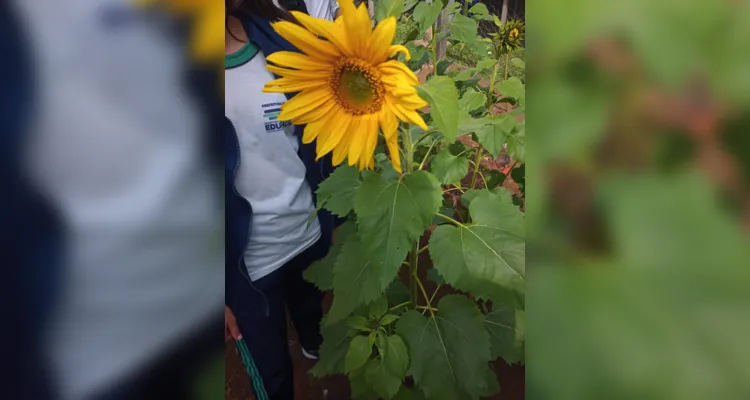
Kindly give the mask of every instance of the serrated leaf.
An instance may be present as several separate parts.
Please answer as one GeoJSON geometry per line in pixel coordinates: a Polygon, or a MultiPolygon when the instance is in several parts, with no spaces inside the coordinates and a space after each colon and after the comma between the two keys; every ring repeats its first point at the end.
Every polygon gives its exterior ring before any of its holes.
{"type": "Polygon", "coordinates": [[[458,92],[452,79],[446,76],[437,76],[432,78],[426,83],[417,87],[422,97],[430,103],[430,115],[445,139],[450,142],[455,141],[458,131],[458,119],[459,113],[458,92]]]}
{"type": "Polygon", "coordinates": [[[514,134],[508,136],[507,141],[507,149],[508,153],[512,159],[520,162],[525,164],[525,131],[524,124],[519,124],[519,127],[514,134]]]}
{"type": "Polygon", "coordinates": [[[321,327],[321,334],[323,338],[323,342],[320,348],[320,359],[310,371],[311,375],[319,378],[328,375],[345,373],[345,359],[348,351],[351,338],[348,334],[348,327],[343,321],[338,323],[321,327]]]}
{"type": "Polygon", "coordinates": [[[463,296],[449,295],[440,300],[436,318],[427,317],[416,311],[410,311],[404,314],[397,324],[397,332],[407,344],[411,363],[409,371],[415,382],[423,391],[427,398],[438,400],[475,399],[479,397],[480,393],[487,390],[486,372],[490,358],[490,347],[488,334],[484,326],[484,321],[475,304],[463,296]]]}
{"type": "Polygon", "coordinates": [[[508,97],[515,99],[523,106],[525,102],[525,89],[524,85],[518,77],[512,77],[497,83],[495,87],[503,96],[508,97]]]}
{"type": "Polygon", "coordinates": [[[468,159],[463,157],[459,157],[451,154],[448,148],[445,148],[433,159],[430,165],[430,170],[442,184],[447,184],[456,182],[465,177],[468,173],[470,163],[468,159]]]}
{"type": "Polygon", "coordinates": [[[459,41],[467,43],[474,41],[476,39],[477,35],[478,26],[476,21],[470,18],[460,14],[456,14],[453,18],[449,26],[453,38],[459,41]]]}
{"type": "Polygon", "coordinates": [[[331,310],[332,315],[336,309],[338,316],[344,317],[340,312],[377,299],[394,279],[412,245],[429,226],[433,216],[439,208],[442,200],[442,193],[439,182],[433,175],[425,171],[417,171],[402,177],[399,181],[388,182],[375,173],[364,180],[355,197],[355,209],[362,246],[357,243],[351,245],[350,253],[345,246],[339,259],[347,255],[348,265],[343,262],[336,264],[334,280],[334,303],[331,310]]]}
{"type": "Polygon", "coordinates": [[[340,217],[345,217],[353,209],[353,197],[360,183],[359,175],[359,171],[355,168],[347,166],[340,166],[325,180],[319,186],[317,190],[318,204],[340,217]]]}
{"type": "Polygon", "coordinates": [[[441,225],[434,230],[429,241],[429,251],[435,267],[450,285],[483,298],[491,298],[502,291],[512,294],[515,305],[522,309],[525,290],[525,219],[523,214],[509,199],[485,190],[470,201],[469,209],[472,222],[461,226],[441,225]]]}
{"type": "Polygon", "coordinates": [[[364,331],[370,331],[367,318],[360,316],[353,316],[346,319],[346,322],[348,326],[354,329],[364,331]]]}
{"type": "Polygon", "coordinates": [[[485,94],[476,90],[473,87],[469,87],[464,93],[459,100],[459,106],[462,110],[466,111],[471,112],[480,108],[486,105],[487,98],[485,94]]]}
{"type": "Polygon", "coordinates": [[[505,307],[498,305],[493,305],[493,310],[484,317],[486,328],[489,334],[491,347],[491,357],[494,359],[501,357],[509,364],[522,362],[524,358],[524,312],[509,307],[505,307]]]}
{"type": "Polygon", "coordinates": [[[358,369],[366,363],[372,353],[372,348],[369,344],[368,337],[359,335],[353,338],[348,349],[345,360],[345,371],[348,373],[358,369]]]}
{"type": "MultiPolygon", "coordinates": [[[[363,304],[367,304],[381,297],[382,290],[378,283],[384,280],[383,269],[378,267],[367,257],[363,257],[364,251],[359,234],[352,234],[343,245],[334,266],[333,287],[333,302],[330,310],[326,317],[326,323],[333,323],[346,317],[363,304]]],[[[392,280],[397,272],[393,272],[392,280]]]]}
{"type": "Polygon", "coordinates": [[[381,355],[378,359],[368,362],[366,372],[367,381],[371,388],[381,397],[389,400],[395,397],[399,390],[405,377],[409,362],[407,349],[405,344],[399,336],[395,335],[389,336],[379,336],[379,350],[381,355]]]}
{"type": "Polygon", "coordinates": [[[427,30],[430,27],[434,24],[442,11],[443,5],[441,1],[434,1],[431,3],[421,2],[414,8],[413,13],[414,20],[418,23],[420,32],[420,34],[424,34],[427,30]]]}
{"type": "Polygon", "coordinates": [[[356,231],[356,227],[355,223],[351,221],[347,221],[336,230],[334,240],[334,244],[329,251],[327,255],[323,259],[313,262],[303,273],[304,279],[313,284],[322,291],[333,290],[333,272],[335,263],[341,251],[342,246],[348,236],[356,231]]]}
{"type": "Polygon", "coordinates": [[[376,2],[375,13],[375,17],[377,21],[381,21],[388,17],[395,17],[397,18],[403,13],[405,5],[405,0],[379,0],[376,2]]]}
{"type": "Polygon", "coordinates": [[[497,157],[503,149],[503,147],[506,142],[508,136],[516,125],[515,117],[505,114],[491,119],[489,124],[485,125],[474,132],[478,140],[493,157],[497,157]]]}

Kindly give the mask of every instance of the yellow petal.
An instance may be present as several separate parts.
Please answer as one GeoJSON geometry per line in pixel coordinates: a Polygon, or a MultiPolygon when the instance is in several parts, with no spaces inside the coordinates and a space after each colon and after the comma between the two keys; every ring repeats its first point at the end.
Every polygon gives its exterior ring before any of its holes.
{"type": "MultiPolygon", "coordinates": [[[[278,119],[284,121],[289,120],[293,120],[303,115],[313,112],[319,112],[327,106],[329,110],[333,104],[332,97],[327,88],[318,88],[303,91],[292,98],[281,106],[281,112],[278,116],[278,119]]],[[[319,118],[309,119],[304,122],[294,120],[295,124],[307,123],[319,118]]]]}
{"type": "Polygon", "coordinates": [[[380,113],[379,117],[379,121],[381,129],[385,138],[388,139],[397,134],[399,123],[390,106],[388,103],[385,103],[380,113]]]}
{"type": "Polygon", "coordinates": [[[388,59],[389,55],[390,46],[393,40],[396,30],[396,19],[393,17],[388,17],[377,25],[369,39],[368,49],[367,52],[369,55],[369,60],[372,64],[377,65],[383,63],[388,59]]]}
{"type": "Polygon", "coordinates": [[[317,160],[332,151],[339,143],[347,132],[351,131],[350,126],[352,122],[352,118],[339,107],[334,107],[334,108],[327,118],[320,120],[324,129],[328,129],[325,141],[318,141],[317,154],[317,160]]]}
{"type": "Polygon", "coordinates": [[[405,60],[408,61],[412,58],[409,51],[405,46],[401,45],[391,45],[389,49],[389,57],[391,57],[399,53],[403,53],[405,56],[405,60]]]}
{"type": "Polygon", "coordinates": [[[349,147],[348,164],[351,166],[355,165],[359,160],[360,156],[365,145],[366,137],[365,129],[367,125],[364,120],[369,116],[360,116],[354,118],[354,121],[351,125],[349,134],[353,136],[349,147]]]}
{"type": "Polygon", "coordinates": [[[339,144],[334,148],[333,153],[333,157],[332,162],[334,166],[338,166],[345,160],[349,150],[349,146],[354,135],[344,135],[339,144]]]}
{"type": "Polygon", "coordinates": [[[398,143],[398,135],[393,135],[388,139],[387,138],[386,143],[393,167],[397,172],[402,173],[401,162],[398,143]]]}
{"type": "Polygon", "coordinates": [[[317,138],[320,131],[320,126],[315,124],[309,124],[305,126],[302,141],[305,145],[311,143],[317,138]]]}
{"type": "Polygon", "coordinates": [[[395,60],[390,60],[379,65],[378,68],[383,75],[388,76],[394,76],[405,77],[408,83],[412,85],[419,85],[418,77],[404,64],[395,60]]]}
{"type": "Polygon", "coordinates": [[[420,97],[415,93],[415,94],[408,96],[399,97],[398,103],[408,109],[419,109],[428,105],[428,103],[420,97]]]}
{"type": "Polygon", "coordinates": [[[319,60],[300,53],[287,51],[278,51],[267,56],[266,60],[278,66],[303,70],[331,70],[331,64],[325,61],[319,60]]]}
{"type": "Polygon", "coordinates": [[[279,76],[301,80],[317,80],[328,79],[332,73],[332,69],[326,70],[300,70],[277,67],[269,64],[266,67],[269,71],[279,76]]]}
{"type": "Polygon", "coordinates": [[[415,111],[405,109],[404,107],[398,104],[393,104],[392,106],[398,118],[405,122],[413,123],[418,126],[425,131],[429,130],[424,121],[419,114],[415,111]]]}
{"type": "Polygon", "coordinates": [[[367,59],[367,47],[372,31],[372,24],[366,7],[364,4],[360,4],[355,13],[350,17],[343,14],[344,22],[347,28],[347,35],[356,55],[363,59],[367,59]]]}
{"type": "Polygon", "coordinates": [[[289,93],[298,92],[307,89],[326,87],[328,82],[324,81],[304,81],[287,78],[280,78],[269,82],[263,87],[263,92],[270,93],[289,93]]]}
{"type": "Polygon", "coordinates": [[[378,140],[378,114],[372,114],[368,115],[361,127],[361,134],[364,135],[365,139],[364,147],[360,155],[360,169],[366,169],[371,159],[373,159],[378,140]]]}
{"type": "Polygon", "coordinates": [[[280,35],[297,48],[309,56],[320,60],[331,61],[338,59],[341,54],[332,43],[320,40],[312,33],[301,26],[291,22],[285,21],[280,21],[272,24],[273,29],[280,35]]]}
{"type": "Polygon", "coordinates": [[[351,56],[353,53],[346,37],[346,32],[342,29],[342,25],[326,20],[315,18],[303,13],[295,11],[291,11],[292,15],[309,30],[315,34],[328,40],[337,47],[340,52],[344,55],[351,56]]]}

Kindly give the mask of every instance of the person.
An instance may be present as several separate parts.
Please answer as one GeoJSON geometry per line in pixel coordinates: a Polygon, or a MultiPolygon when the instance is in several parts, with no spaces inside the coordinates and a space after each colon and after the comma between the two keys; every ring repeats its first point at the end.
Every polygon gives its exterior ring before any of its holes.
{"type": "MultiPolygon", "coordinates": [[[[224,296],[222,179],[219,161],[222,155],[216,129],[222,119],[208,115],[208,94],[217,95],[219,73],[212,82],[207,71],[186,71],[183,47],[164,18],[153,18],[124,1],[92,2],[81,4],[49,4],[41,0],[16,0],[11,3],[19,23],[0,20],[2,43],[21,25],[28,37],[20,46],[0,47],[10,57],[0,76],[14,79],[13,86],[3,86],[3,95],[14,96],[0,106],[17,109],[0,115],[26,119],[26,126],[2,127],[3,133],[23,130],[24,145],[4,146],[24,168],[9,169],[31,188],[23,192],[6,183],[5,201],[31,191],[46,202],[46,211],[23,212],[36,202],[21,198],[17,202],[25,208],[11,209],[17,221],[1,223],[10,232],[15,255],[2,261],[24,276],[18,286],[26,298],[18,308],[30,321],[5,331],[33,331],[17,342],[6,342],[40,367],[26,384],[25,395],[0,394],[0,398],[81,400],[191,398],[193,383],[207,361],[222,354],[222,309],[224,296]],[[33,94],[34,118],[30,118],[26,99],[33,94]],[[43,386],[45,394],[28,394],[43,386]],[[215,141],[213,153],[205,144],[215,141]]],[[[3,374],[14,381],[15,374],[3,374]]]]}
{"type": "Polygon", "coordinates": [[[330,156],[316,161],[314,144],[301,144],[303,127],[277,120],[281,107],[292,96],[262,91],[265,84],[275,77],[266,67],[265,57],[279,51],[298,51],[272,30],[271,23],[278,20],[296,21],[292,15],[269,0],[226,1],[225,68],[225,120],[224,124],[226,213],[225,259],[226,293],[225,323],[227,339],[245,340],[271,399],[293,400],[293,368],[288,348],[286,308],[299,338],[303,355],[310,359],[317,359],[322,339],[319,332],[322,315],[322,294],[315,286],[303,280],[302,272],[315,261],[325,257],[331,245],[334,227],[342,223],[325,210],[318,211],[316,219],[315,192],[319,185],[333,170],[330,156]]]}

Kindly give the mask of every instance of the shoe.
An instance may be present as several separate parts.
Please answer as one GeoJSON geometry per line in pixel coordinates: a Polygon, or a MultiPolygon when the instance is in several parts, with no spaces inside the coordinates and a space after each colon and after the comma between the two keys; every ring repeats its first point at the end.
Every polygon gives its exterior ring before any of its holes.
{"type": "Polygon", "coordinates": [[[305,358],[312,360],[318,360],[319,358],[319,352],[316,350],[306,350],[303,346],[302,348],[302,353],[305,358]]]}

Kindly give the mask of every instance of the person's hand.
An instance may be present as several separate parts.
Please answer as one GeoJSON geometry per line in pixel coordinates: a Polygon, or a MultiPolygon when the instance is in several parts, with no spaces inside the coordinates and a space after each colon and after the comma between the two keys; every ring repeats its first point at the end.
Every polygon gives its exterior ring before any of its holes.
{"type": "Polygon", "coordinates": [[[241,340],[242,338],[236,319],[233,313],[229,307],[225,306],[225,341],[229,341],[231,339],[237,340],[241,340]]]}

